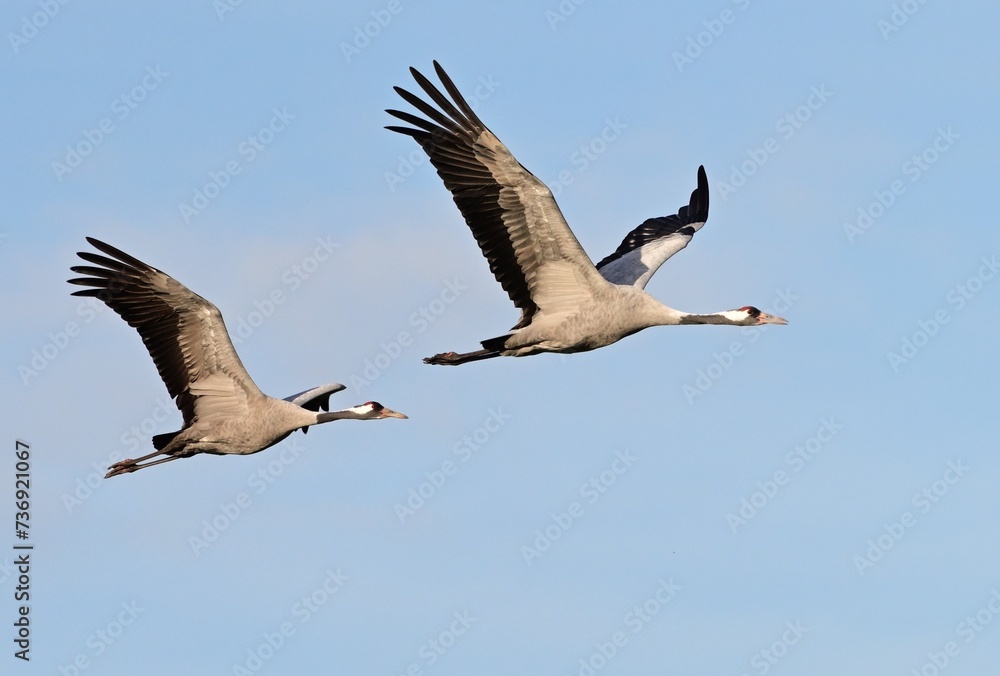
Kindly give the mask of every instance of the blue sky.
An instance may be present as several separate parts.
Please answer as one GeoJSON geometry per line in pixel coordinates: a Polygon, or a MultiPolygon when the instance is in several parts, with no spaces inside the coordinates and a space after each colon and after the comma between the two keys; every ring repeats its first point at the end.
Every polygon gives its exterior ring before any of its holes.
{"type": "MultiPolygon", "coordinates": [[[[17,578],[12,548],[0,556],[6,669],[42,674],[499,674],[988,674],[1000,660],[1000,557],[995,433],[1000,236],[993,207],[999,58],[995,47],[996,5],[984,2],[847,2],[825,7],[782,1],[665,2],[347,3],[66,3],[20,0],[4,4],[0,122],[6,131],[0,251],[8,311],[2,338],[5,476],[13,475],[16,439],[31,447],[31,662],[24,665],[11,654],[17,578]],[[550,183],[577,237],[596,261],[614,249],[632,226],[685,204],[703,163],[713,192],[709,223],[646,287],[669,306],[709,313],[752,304],[790,319],[789,326],[754,330],[704,326],[651,329],[593,353],[493,360],[450,369],[424,366],[419,358],[441,351],[473,349],[518,319],[441,183],[412,140],[386,131],[386,107],[404,107],[391,86],[414,88],[408,66],[430,73],[439,59],[485,121],[531,171],[550,183]],[[197,457],[104,482],[98,472],[117,456],[146,454],[152,434],[175,430],[181,421],[136,333],[111,312],[72,296],[65,280],[90,234],[173,275],[221,308],[245,364],[262,390],[281,397],[327,381],[347,383],[339,407],[377,399],[411,420],[329,425],[250,457],[197,457]]],[[[13,484],[0,486],[4,513],[14,518],[13,484]]]]}

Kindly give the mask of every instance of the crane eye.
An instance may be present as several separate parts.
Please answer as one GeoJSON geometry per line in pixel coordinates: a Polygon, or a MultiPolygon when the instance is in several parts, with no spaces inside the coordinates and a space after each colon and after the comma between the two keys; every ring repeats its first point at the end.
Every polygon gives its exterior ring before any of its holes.
{"type": "Polygon", "coordinates": [[[752,306],[744,306],[741,310],[747,312],[750,316],[755,318],[759,316],[761,312],[760,310],[752,306]]]}

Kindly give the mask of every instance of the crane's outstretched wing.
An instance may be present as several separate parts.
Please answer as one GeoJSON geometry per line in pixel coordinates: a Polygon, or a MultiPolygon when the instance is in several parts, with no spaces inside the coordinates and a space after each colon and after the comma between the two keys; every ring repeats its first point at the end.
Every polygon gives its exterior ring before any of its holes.
{"type": "Polygon", "coordinates": [[[709,192],[704,166],[698,169],[698,184],[696,190],[692,192],[688,206],[681,207],[676,215],[649,219],[629,233],[616,251],[599,262],[596,267],[605,279],[618,285],[633,285],[643,288],[650,278],[665,261],[686,246],[707,220],[709,205],[709,192]]]}
{"type": "Polygon", "coordinates": [[[343,384],[336,383],[326,384],[327,385],[318,386],[296,394],[285,397],[285,400],[309,410],[319,412],[320,410],[329,411],[329,402],[331,394],[347,389],[343,384]]]}
{"type": "Polygon", "coordinates": [[[94,297],[102,301],[138,331],[170,394],[183,414],[185,427],[196,419],[211,422],[212,418],[226,419],[246,414],[248,400],[264,396],[247,373],[234,349],[220,313],[215,306],[168,275],[101,241],[88,237],[88,242],[111,258],[88,252],[78,252],[79,257],[96,266],[73,266],[71,271],[88,276],[67,280],[72,284],[89,287],[72,295],[94,297]]]}
{"type": "Polygon", "coordinates": [[[440,110],[400,87],[394,90],[429,119],[396,110],[386,110],[389,114],[416,127],[388,126],[389,130],[408,135],[415,139],[427,154],[464,217],[496,277],[522,315],[516,328],[527,325],[535,313],[552,314],[572,312],[592,297],[590,287],[603,281],[567,224],[547,186],[520,164],[510,152],[475,114],[441,66],[435,60],[434,65],[437,74],[454,103],[443,95],[432,83],[414,68],[409,69],[415,80],[440,110]]]}

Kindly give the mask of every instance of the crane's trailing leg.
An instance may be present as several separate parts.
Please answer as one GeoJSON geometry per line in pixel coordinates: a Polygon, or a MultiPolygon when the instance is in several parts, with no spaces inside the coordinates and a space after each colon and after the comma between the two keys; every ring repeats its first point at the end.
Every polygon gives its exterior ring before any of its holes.
{"type": "Polygon", "coordinates": [[[495,350],[485,349],[480,350],[468,353],[458,353],[454,352],[440,353],[428,358],[424,358],[423,362],[426,364],[443,365],[458,365],[469,362],[492,358],[500,356],[500,352],[495,350]]]}
{"type": "Polygon", "coordinates": [[[105,479],[122,474],[129,473],[148,467],[160,464],[188,456],[184,456],[172,455],[162,459],[142,464],[137,463],[150,457],[161,454],[157,452],[135,460],[128,459],[115,463],[109,467],[109,472],[105,475],[105,479]]]}

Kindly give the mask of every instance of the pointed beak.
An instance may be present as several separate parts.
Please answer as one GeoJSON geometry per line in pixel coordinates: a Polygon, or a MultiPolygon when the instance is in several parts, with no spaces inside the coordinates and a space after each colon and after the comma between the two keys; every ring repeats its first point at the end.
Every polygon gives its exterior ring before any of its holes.
{"type": "Polygon", "coordinates": [[[761,312],[757,319],[757,325],[766,324],[786,325],[789,323],[786,319],[761,312]]]}
{"type": "Polygon", "coordinates": [[[402,413],[397,412],[387,408],[383,407],[382,412],[382,418],[389,418],[408,419],[408,416],[402,413]]]}

